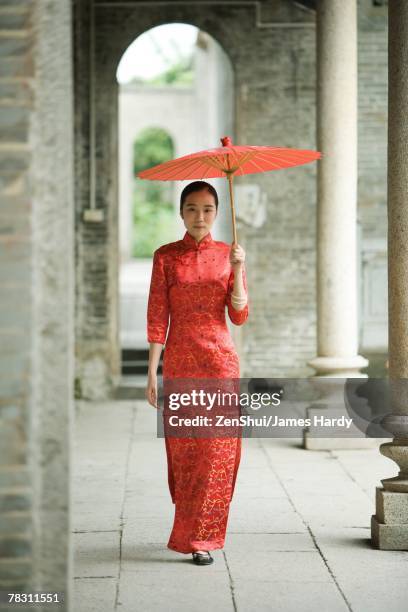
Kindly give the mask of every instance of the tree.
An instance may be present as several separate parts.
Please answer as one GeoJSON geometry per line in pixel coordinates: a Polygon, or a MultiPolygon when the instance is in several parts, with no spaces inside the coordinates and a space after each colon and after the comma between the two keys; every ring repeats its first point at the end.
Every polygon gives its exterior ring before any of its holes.
{"type": "MultiPolygon", "coordinates": [[[[173,187],[172,183],[156,181],[146,181],[135,178],[133,193],[133,224],[132,257],[151,257],[153,253],[161,244],[171,241],[174,237],[175,226],[174,209],[172,201],[173,187]]],[[[142,131],[134,142],[133,153],[133,164],[134,176],[141,171],[170,159],[174,156],[174,149],[171,137],[162,128],[150,127],[142,131]]]]}

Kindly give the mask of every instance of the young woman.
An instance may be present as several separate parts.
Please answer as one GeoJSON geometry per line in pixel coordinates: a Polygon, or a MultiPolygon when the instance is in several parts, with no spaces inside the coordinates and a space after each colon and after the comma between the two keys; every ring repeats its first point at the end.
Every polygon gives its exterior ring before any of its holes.
{"type": "MultiPolygon", "coordinates": [[[[157,368],[164,343],[163,381],[178,378],[214,379],[229,379],[240,378],[239,360],[226,323],[225,306],[232,322],[237,325],[244,324],[248,317],[247,285],[244,265],[245,253],[241,246],[213,240],[210,231],[217,215],[218,196],[213,186],[203,181],[195,181],[184,188],[180,200],[180,213],[187,231],[181,240],[164,245],[154,252],[147,316],[147,333],[150,346],[148,380],[146,396],[150,404],[157,408],[157,368]],[[170,327],[166,339],[170,315],[170,327]]],[[[174,524],[167,547],[182,553],[192,553],[194,562],[199,565],[208,565],[214,561],[209,551],[224,547],[228,515],[241,455],[241,437],[204,438],[165,436],[168,471],[168,483],[175,510],[174,524]]]]}

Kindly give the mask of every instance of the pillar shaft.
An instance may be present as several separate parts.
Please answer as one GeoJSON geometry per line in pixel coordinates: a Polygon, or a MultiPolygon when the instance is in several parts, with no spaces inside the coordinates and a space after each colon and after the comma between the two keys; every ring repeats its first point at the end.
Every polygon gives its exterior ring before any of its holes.
{"type": "Polygon", "coordinates": [[[384,425],[394,436],[394,441],[381,445],[380,452],[398,464],[399,472],[397,476],[382,480],[383,487],[376,487],[376,515],[372,515],[371,530],[374,545],[383,549],[408,550],[408,395],[407,391],[408,377],[408,249],[407,245],[408,223],[407,195],[408,191],[408,4],[405,0],[393,0],[389,5],[389,62],[388,77],[389,81],[388,108],[388,286],[389,308],[389,375],[391,386],[391,413],[384,420],[384,425]]]}
{"type": "MultiPolygon", "coordinates": [[[[361,377],[360,369],[368,364],[367,360],[358,355],[357,296],[357,64],[357,0],[317,0],[316,28],[317,102],[317,146],[323,157],[318,161],[317,188],[317,356],[307,364],[315,369],[317,377],[361,377]]],[[[365,447],[369,441],[361,438],[321,438],[311,425],[304,433],[304,447],[310,450],[365,447]]],[[[314,412],[321,407],[323,413],[333,412],[333,416],[344,402],[343,397],[337,398],[330,391],[321,400],[319,406],[315,403],[307,409],[307,416],[313,420],[314,412]]]]}
{"type": "Polygon", "coordinates": [[[322,154],[322,159],[318,162],[317,256],[317,358],[310,362],[319,375],[353,375],[368,362],[358,355],[357,298],[357,222],[356,210],[357,188],[357,11],[356,0],[317,0],[317,145],[322,154]]]}
{"type": "MultiPolygon", "coordinates": [[[[389,114],[388,125],[388,265],[389,287],[389,373],[391,378],[408,378],[408,252],[407,248],[408,232],[408,212],[407,205],[408,183],[408,25],[408,5],[406,1],[394,0],[389,6],[389,87],[388,110],[389,114]]],[[[405,407],[402,411],[408,415],[405,407]]]]}

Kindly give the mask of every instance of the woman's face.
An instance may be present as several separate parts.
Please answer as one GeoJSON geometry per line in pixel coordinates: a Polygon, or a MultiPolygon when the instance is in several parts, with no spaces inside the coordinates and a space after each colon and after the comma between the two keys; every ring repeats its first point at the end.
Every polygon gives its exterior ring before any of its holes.
{"type": "Polygon", "coordinates": [[[198,242],[210,231],[216,217],[217,211],[214,197],[207,189],[191,193],[185,198],[183,205],[181,215],[187,230],[198,242]]]}

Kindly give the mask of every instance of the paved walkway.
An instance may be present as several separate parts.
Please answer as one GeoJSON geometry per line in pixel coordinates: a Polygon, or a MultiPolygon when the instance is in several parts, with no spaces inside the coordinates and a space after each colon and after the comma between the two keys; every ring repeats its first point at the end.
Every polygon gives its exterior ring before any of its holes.
{"type": "Polygon", "coordinates": [[[74,574],[75,612],[154,612],[158,611],[191,612],[210,610],[247,612],[269,610],[276,612],[346,612],[402,612],[408,610],[408,552],[374,550],[370,543],[370,519],[375,510],[375,488],[383,478],[395,475],[398,468],[376,450],[305,451],[296,439],[244,439],[242,459],[230,513],[225,549],[214,551],[215,564],[199,568],[191,563],[191,555],[182,555],[166,548],[174,512],[167,486],[167,472],[163,439],[156,438],[156,412],[142,400],[100,403],[77,402],[74,489],[74,535],[75,557],[74,574]]]}

